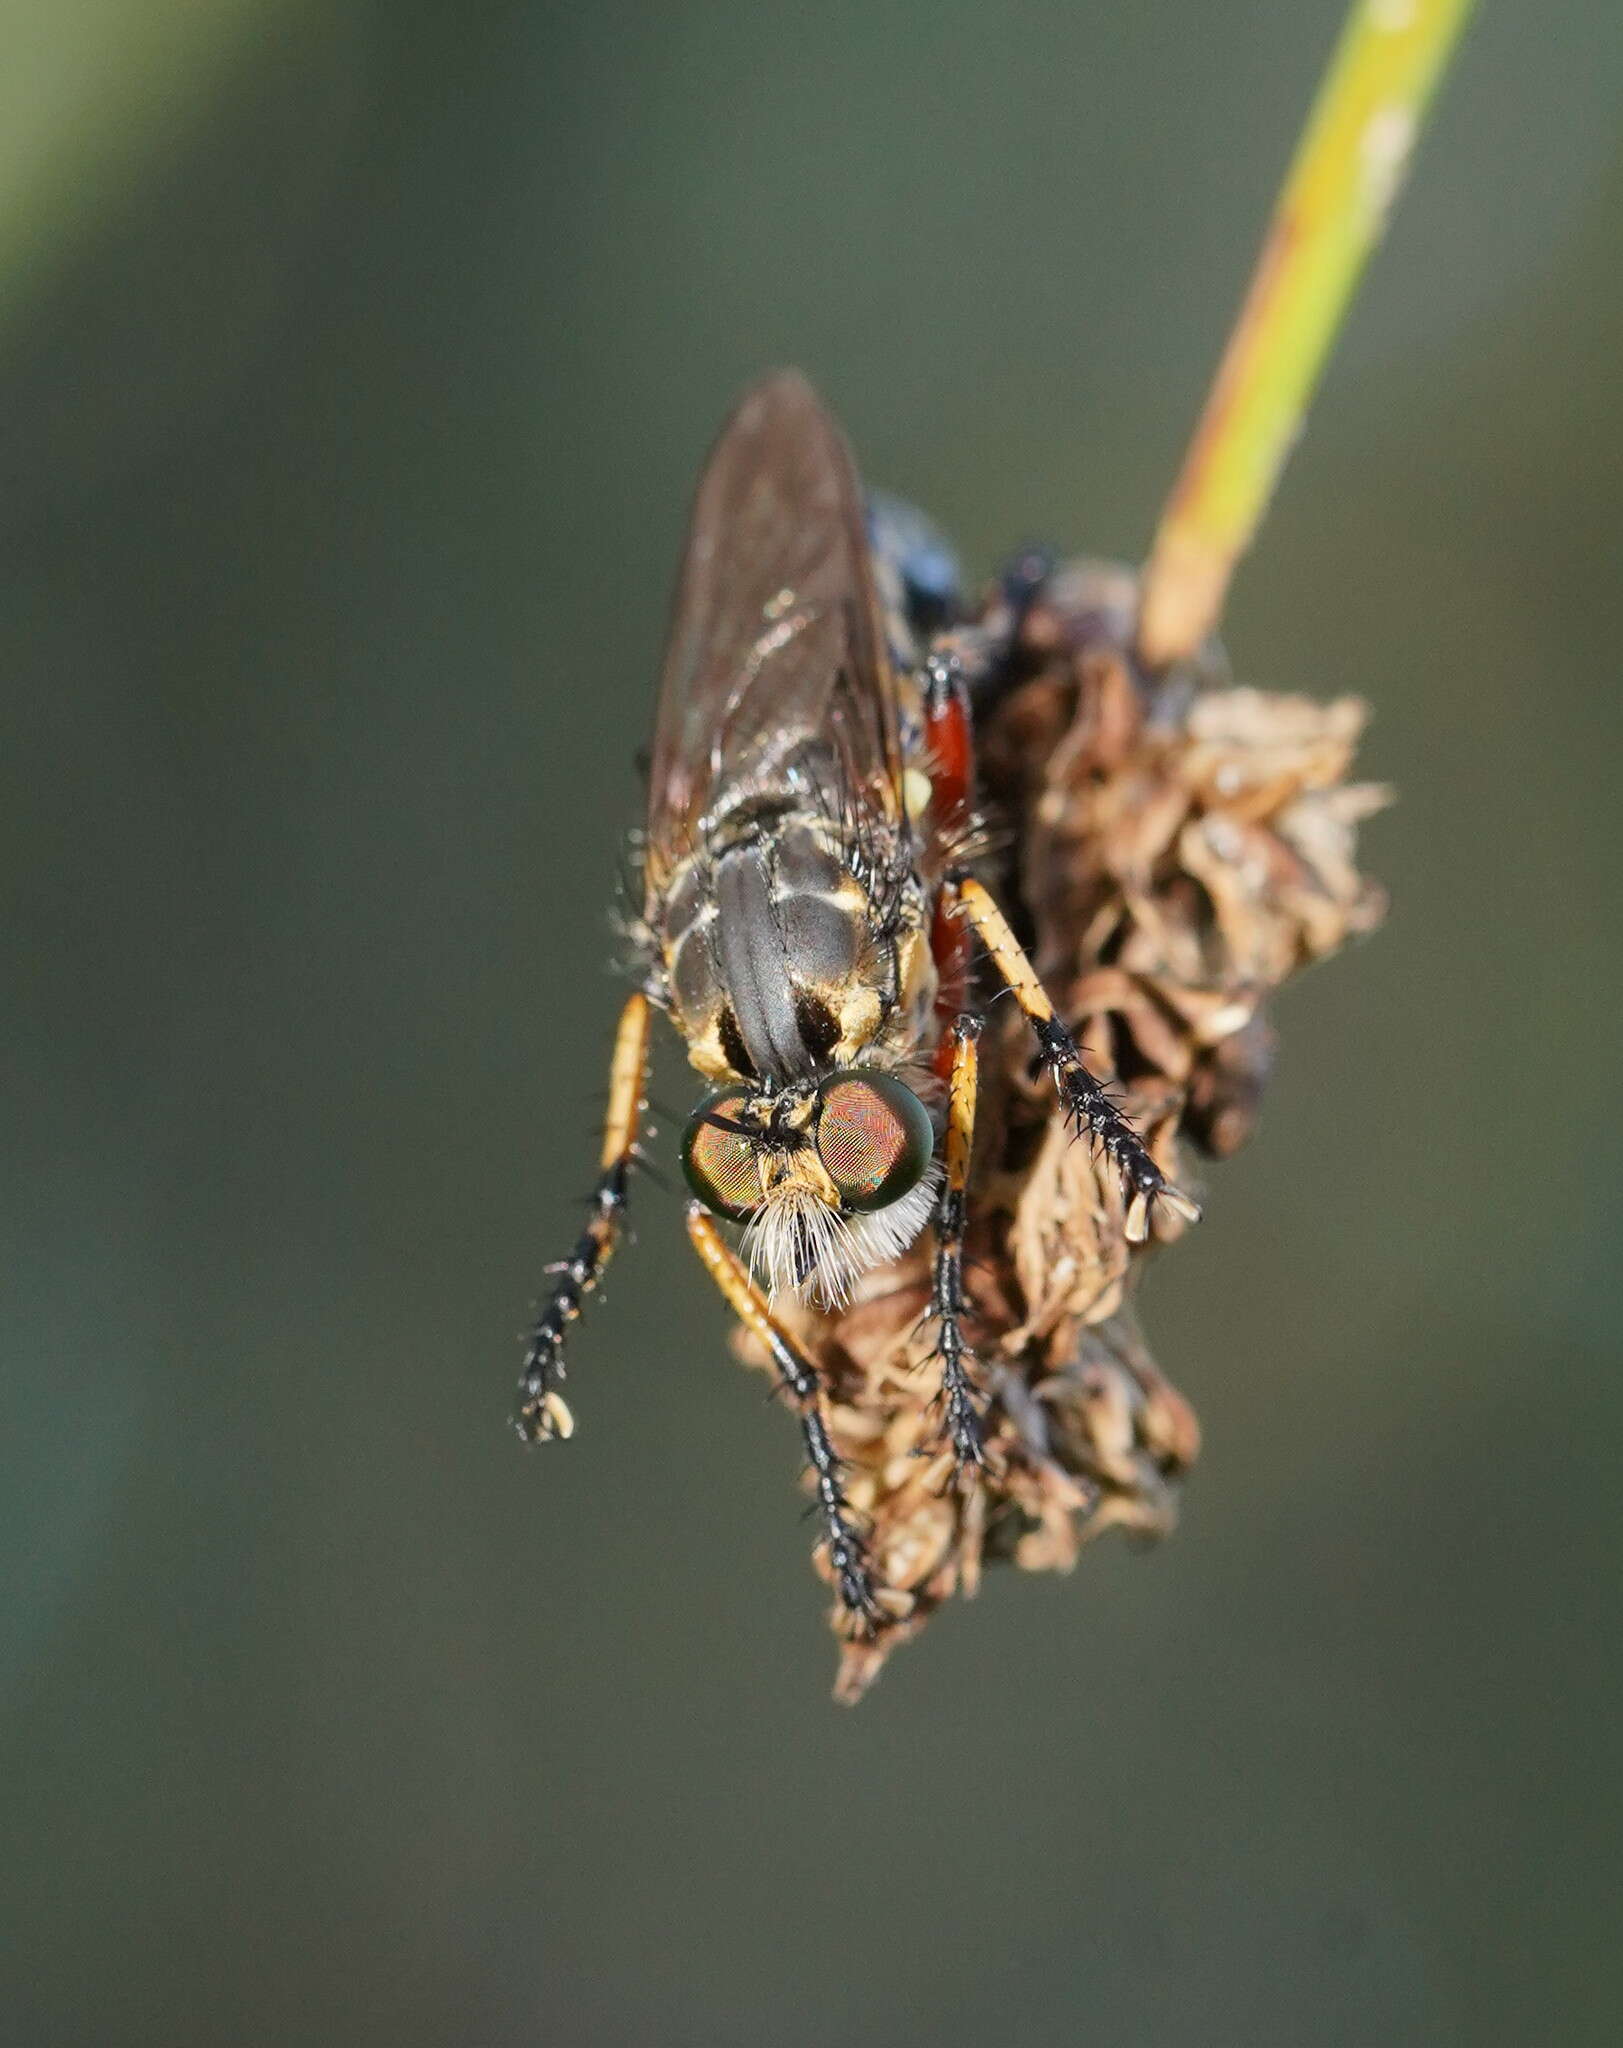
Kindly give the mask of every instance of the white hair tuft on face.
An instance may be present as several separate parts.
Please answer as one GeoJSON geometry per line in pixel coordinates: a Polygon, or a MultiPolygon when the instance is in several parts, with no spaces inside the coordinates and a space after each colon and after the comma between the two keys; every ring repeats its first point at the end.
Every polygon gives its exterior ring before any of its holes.
{"type": "Polygon", "coordinates": [[[802,1183],[786,1182],[774,1187],[746,1229],[742,1247],[754,1276],[773,1297],[780,1291],[799,1294],[821,1308],[835,1308],[846,1302],[859,1275],[896,1259],[918,1235],[934,1209],[941,1178],[940,1165],[933,1163],[922,1179],[903,1197],[883,1209],[844,1217],[802,1183]]]}

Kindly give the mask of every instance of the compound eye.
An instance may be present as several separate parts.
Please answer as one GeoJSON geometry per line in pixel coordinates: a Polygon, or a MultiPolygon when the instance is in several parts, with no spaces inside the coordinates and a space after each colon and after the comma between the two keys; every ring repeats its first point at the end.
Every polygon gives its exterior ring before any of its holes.
{"type": "Polygon", "coordinates": [[[707,1207],[734,1221],[746,1221],[761,1202],[757,1144],[749,1133],[727,1127],[737,1117],[748,1096],[745,1090],[723,1087],[704,1099],[686,1125],[681,1152],[684,1173],[693,1192],[707,1207]]]}
{"type": "Polygon", "coordinates": [[[857,1212],[878,1210],[900,1199],[918,1183],[927,1169],[934,1150],[934,1133],[927,1110],[915,1094],[892,1075],[876,1069],[853,1069],[833,1076],[820,1090],[816,1144],[819,1158],[840,1191],[845,1208],[857,1212]]]}

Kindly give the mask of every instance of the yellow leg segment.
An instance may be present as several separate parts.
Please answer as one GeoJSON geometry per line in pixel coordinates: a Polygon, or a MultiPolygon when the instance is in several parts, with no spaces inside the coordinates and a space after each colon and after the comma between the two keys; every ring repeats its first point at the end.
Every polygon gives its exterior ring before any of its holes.
{"type": "Polygon", "coordinates": [[[946,1175],[937,1215],[931,1310],[937,1329],[935,1355],[939,1362],[945,1433],[951,1444],[958,1473],[986,1466],[980,1419],[984,1400],[970,1372],[971,1355],[962,1343],[961,1320],[965,1308],[962,1269],[967,1194],[978,1088],[978,1040],[983,1026],[979,1017],[967,1014],[959,1017],[952,1032],[952,1062],[945,1144],[946,1175]]]}
{"type": "Polygon", "coordinates": [[[639,991],[628,998],[619,1021],[610,1068],[609,1096],[600,1157],[600,1175],[584,1230],[530,1332],[518,1392],[517,1429],[528,1443],[571,1436],[575,1419],[555,1384],[564,1377],[564,1336],[599,1281],[618,1244],[627,1197],[627,1183],[643,1115],[651,1012],[647,997],[639,991]]]}

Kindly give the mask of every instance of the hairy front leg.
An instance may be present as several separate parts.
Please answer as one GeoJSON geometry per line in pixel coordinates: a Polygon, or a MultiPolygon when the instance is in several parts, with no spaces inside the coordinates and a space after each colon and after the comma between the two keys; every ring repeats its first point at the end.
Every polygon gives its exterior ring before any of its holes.
{"type": "Polygon", "coordinates": [[[526,1443],[569,1437],[574,1430],[574,1415],[556,1388],[565,1375],[564,1340],[616,1249],[623,1226],[628,1180],[643,1112],[650,1016],[648,997],[638,991],[627,1000],[616,1032],[598,1183],[591,1199],[587,1224],[530,1330],[518,1389],[516,1427],[526,1443]]]}
{"type": "Polygon", "coordinates": [[[853,1518],[843,1489],[841,1465],[828,1427],[826,1395],[819,1375],[775,1318],[752,1278],[721,1236],[712,1217],[699,1203],[691,1203],[687,1212],[688,1233],[704,1266],[738,1318],[767,1348],[783,1387],[798,1412],[827,1549],[840,1600],[855,1626],[870,1634],[887,1618],[875,1591],[865,1541],[853,1518]]]}
{"type": "Polygon", "coordinates": [[[1148,1238],[1153,1205],[1159,1203],[1189,1222],[1199,1220],[1199,1205],[1165,1178],[1133,1126],[1086,1067],[1072,1033],[1054,1011],[1053,1005],[1003,914],[982,883],[970,876],[958,875],[948,885],[949,896],[985,946],[993,964],[1033,1027],[1042,1061],[1050,1071],[1063,1104],[1079,1135],[1085,1131],[1118,1171],[1127,1197],[1126,1236],[1136,1243],[1148,1238]]]}

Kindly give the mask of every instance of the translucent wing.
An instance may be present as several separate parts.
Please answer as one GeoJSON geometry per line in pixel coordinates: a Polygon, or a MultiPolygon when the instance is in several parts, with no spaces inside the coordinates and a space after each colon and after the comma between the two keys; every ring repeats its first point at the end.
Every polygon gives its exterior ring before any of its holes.
{"type": "Polygon", "coordinates": [[[660,687],[649,794],[648,873],[652,885],[741,797],[838,775],[840,800],[901,819],[900,752],[894,687],[884,652],[860,487],[844,438],[802,375],[783,371],[747,391],[723,429],[703,470],[693,508],[660,687]]]}

